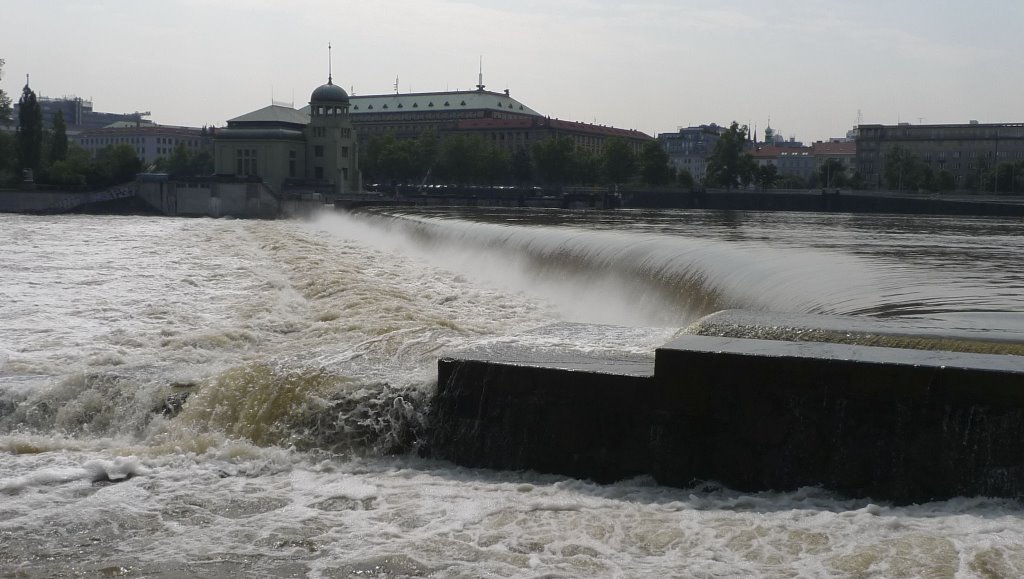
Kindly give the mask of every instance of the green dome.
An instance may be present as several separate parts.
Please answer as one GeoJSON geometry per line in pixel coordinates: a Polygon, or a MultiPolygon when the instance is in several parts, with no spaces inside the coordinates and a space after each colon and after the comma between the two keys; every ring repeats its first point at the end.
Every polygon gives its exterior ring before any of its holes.
{"type": "Polygon", "coordinates": [[[328,83],[320,86],[314,90],[310,98],[310,103],[340,103],[349,104],[349,97],[346,91],[342,88],[336,85],[329,79],[328,83]]]}

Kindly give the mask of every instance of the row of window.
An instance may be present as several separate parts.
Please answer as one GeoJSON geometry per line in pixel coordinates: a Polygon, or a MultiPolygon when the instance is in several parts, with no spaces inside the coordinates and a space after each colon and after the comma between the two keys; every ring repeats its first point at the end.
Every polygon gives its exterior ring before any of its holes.
{"type": "Polygon", "coordinates": [[[413,121],[434,120],[463,119],[476,119],[485,117],[485,111],[479,110],[473,110],[464,112],[419,112],[413,113],[409,112],[384,114],[364,114],[359,117],[359,122],[364,123],[378,121],[389,121],[397,119],[413,121]]]}
{"type": "MultiPolygon", "coordinates": [[[[88,137],[80,139],[80,143],[84,146],[96,146],[114,144],[143,144],[152,138],[142,137],[137,137],[123,136],[121,137],[88,137]]],[[[183,139],[179,141],[178,139],[167,137],[168,138],[156,137],[156,143],[174,145],[180,142],[189,147],[195,147],[199,146],[198,140],[193,139],[187,140],[183,139]]]]}
{"type": "Polygon", "coordinates": [[[339,116],[347,114],[347,107],[335,106],[328,106],[319,105],[315,106],[311,106],[311,116],[339,116]]]}
{"type": "MultiPolygon", "coordinates": [[[[326,136],[326,127],[312,127],[312,136],[316,138],[322,138],[326,136]]],[[[341,138],[350,138],[352,133],[352,129],[348,128],[339,128],[341,138]]]]}

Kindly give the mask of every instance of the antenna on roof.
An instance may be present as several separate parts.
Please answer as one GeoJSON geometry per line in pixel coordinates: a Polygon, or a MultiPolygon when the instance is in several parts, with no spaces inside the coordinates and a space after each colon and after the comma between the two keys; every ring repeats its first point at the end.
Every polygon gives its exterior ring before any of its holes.
{"type": "Polygon", "coordinates": [[[332,74],[333,70],[332,63],[332,49],[330,41],[328,45],[329,57],[329,73],[328,84],[332,84],[332,74]]]}
{"type": "Polygon", "coordinates": [[[482,54],[480,57],[479,72],[477,90],[479,91],[483,91],[485,87],[483,82],[482,63],[482,54]]]}
{"type": "Polygon", "coordinates": [[[399,94],[400,87],[399,82],[399,75],[396,75],[395,83],[394,84],[394,88],[395,94],[399,94]]]}

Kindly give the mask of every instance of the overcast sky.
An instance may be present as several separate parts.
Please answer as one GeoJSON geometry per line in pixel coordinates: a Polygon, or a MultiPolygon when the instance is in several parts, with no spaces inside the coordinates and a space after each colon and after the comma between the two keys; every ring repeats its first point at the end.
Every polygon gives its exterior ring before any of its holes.
{"type": "Polygon", "coordinates": [[[651,135],[701,123],[752,123],[761,132],[768,121],[785,136],[808,142],[844,135],[861,114],[864,123],[1023,122],[1024,1],[1010,0],[564,0],[0,0],[0,58],[7,60],[1,85],[16,101],[28,72],[37,95],[91,97],[98,112],[152,111],[151,120],[164,124],[223,126],[226,120],[279,100],[302,106],[328,75],[327,43],[332,43],[334,82],[360,95],[392,92],[397,75],[401,93],[474,88],[481,56],[488,90],[505,90],[531,108],[551,117],[638,129],[651,135]]]}

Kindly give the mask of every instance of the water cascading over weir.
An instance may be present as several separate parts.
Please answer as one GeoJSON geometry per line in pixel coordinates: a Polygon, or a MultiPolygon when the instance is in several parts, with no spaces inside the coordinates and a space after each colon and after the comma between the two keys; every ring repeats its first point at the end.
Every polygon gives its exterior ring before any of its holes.
{"type": "MultiPolygon", "coordinates": [[[[742,491],[789,490],[804,486],[820,486],[850,495],[907,503],[963,496],[1024,497],[1024,344],[897,327],[853,317],[764,314],[733,310],[707,316],[658,349],[653,360],[641,356],[613,358],[506,346],[458,354],[438,361],[438,388],[432,409],[432,427],[424,453],[465,466],[550,472],[605,482],[646,474],[665,485],[684,486],[711,480],[742,491]]],[[[623,327],[558,324],[536,330],[554,336],[604,332],[611,341],[623,327]]]]}

